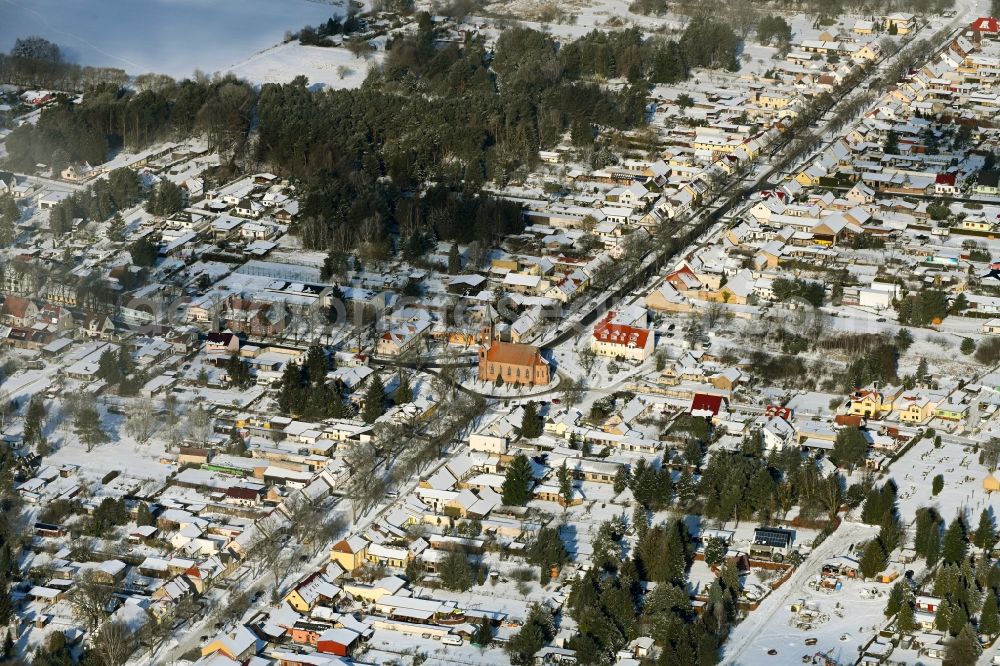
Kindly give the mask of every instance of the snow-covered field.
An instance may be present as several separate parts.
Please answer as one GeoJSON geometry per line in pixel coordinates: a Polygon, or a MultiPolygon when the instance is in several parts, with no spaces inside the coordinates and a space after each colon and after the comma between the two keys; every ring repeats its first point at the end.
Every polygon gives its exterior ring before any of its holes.
{"type": "Polygon", "coordinates": [[[370,68],[381,63],[385,52],[374,52],[368,59],[356,57],[345,48],[303,46],[297,43],[287,43],[256,54],[228,69],[233,73],[254,83],[286,83],[300,75],[307,76],[310,87],[318,87],[338,89],[359,87],[365,79],[370,68]]]}
{"type": "Polygon", "coordinates": [[[208,73],[223,71],[255,54],[280,42],[287,31],[295,31],[307,24],[315,25],[345,11],[341,4],[295,0],[72,0],[0,0],[0,50],[7,52],[19,36],[38,35],[58,43],[69,59],[86,65],[120,67],[132,74],[156,72],[178,77],[190,76],[196,68],[208,73]]]}
{"type": "Polygon", "coordinates": [[[964,513],[968,522],[975,525],[983,508],[991,508],[995,515],[1000,509],[1000,498],[984,493],[982,482],[989,472],[978,461],[978,455],[956,443],[945,440],[939,449],[934,447],[931,439],[923,439],[892,465],[890,475],[897,484],[899,496],[898,504],[901,518],[906,525],[914,520],[917,509],[923,506],[933,506],[945,520],[951,521],[960,510],[964,513]],[[932,496],[930,490],[933,478],[940,473],[944,478],[944,488],[938,496],[932,496]]]}

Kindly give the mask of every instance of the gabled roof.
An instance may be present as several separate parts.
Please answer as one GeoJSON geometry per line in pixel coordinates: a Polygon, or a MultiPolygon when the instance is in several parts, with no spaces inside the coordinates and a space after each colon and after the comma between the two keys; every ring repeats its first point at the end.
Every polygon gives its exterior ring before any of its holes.
{"type": "Polygon", "coordinates": [[[519,366],[532,366],[540,364],[546,364],[546,361],[542,358],[538,347],[530,345],[500,342],[493,342],[486,351],[486,359],[490,362],[519,366]]]}
{"type": "Polygon", "coordinates": [[[594,328],[593,335],[594,339],[603,343],[640,348],[645,348],[650,333],[647,329],[612,323],[612,319],[616,316],[616,312],[612,311],[594,328]]]}
{"type": "Polygon", "coordinates": [[[995,33],[1000,32],[1000,23],[996,18],[990,17],[981,17],[972,22],[970,29],[975,32],[980,32],[995,33]]]}
{"type": "Polygon", "coordinates": [[[702,393],[696,393],[693,397],[689,411],[693,414],[696,412],[710,412],[712,416],[716,416],[720,411],[722,406],[723,400],[722,396],[702,393]]]}

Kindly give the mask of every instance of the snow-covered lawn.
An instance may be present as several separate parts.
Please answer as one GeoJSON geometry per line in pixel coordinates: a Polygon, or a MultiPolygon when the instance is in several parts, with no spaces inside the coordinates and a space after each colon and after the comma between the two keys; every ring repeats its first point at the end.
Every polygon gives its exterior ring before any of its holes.
{"type": "Polygon", "coordinates": [[[304,0],[87,0],[0,0],[0,50],[7,52],[19,36],[39,35],[59,44],[69,59],[86,65],[120,67],[132,74],[156,72],[178,77],[190,76],[196,68],[206,72],[222,71],[256,53],[279,43],[287,31],[295,31],[307,24],[315,25],[345,11],[342,5],[304,0]]]}

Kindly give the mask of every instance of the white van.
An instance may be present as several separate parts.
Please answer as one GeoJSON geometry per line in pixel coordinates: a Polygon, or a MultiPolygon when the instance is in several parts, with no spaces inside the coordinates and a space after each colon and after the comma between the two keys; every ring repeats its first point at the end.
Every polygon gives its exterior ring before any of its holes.
{"type": "Polygon", "coordinates": [[[441,642],[444,645],[457,646],[461,646],[464,642],[462,637],[453,635],[446,635],[442,637],[441,642]]]}

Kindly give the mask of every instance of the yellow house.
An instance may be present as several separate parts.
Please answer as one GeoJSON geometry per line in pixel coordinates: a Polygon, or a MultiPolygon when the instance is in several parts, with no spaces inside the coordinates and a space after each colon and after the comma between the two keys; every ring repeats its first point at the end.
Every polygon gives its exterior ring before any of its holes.
{"type": "Polygon", "coordinates": [[[962,230],[982,232],[990,232],[993,228],[993,223],[983,218],[965,218],[958,225],[958,229],[962,230]]]}
{"type": "Polygon", "coordinates": [[[344,585],[344,592],[354,599],[361,599],[372,603],[376,602],[384,596],[389,595],[394,595],[406,586],[406,581],[396,576],[388,576],[370,584],[356,583],[349,583],[344,585]]]}
{"type": "Polygon", "coordinates": [[[852,32],[858,35],[873,35],[875,31],[875,26],[873,21],[867,20],[857,20],[852,28],[852,32]]]}
{"type": "Polygon", "coordinates": [[[365,560],[369,544],[367,540],[359,536],[353,536],[347,539],[344,539],[334,544],[331,550],[331,560],[338,563],[348,572],[352,572],[361,567],[365,560]]]}
{"type": "Polygon", "coordinates": [[[340,594],[340,588],[328,581],[317,571],[308,575],[299,582],[292,591],[287,594],[284,600],[297,611],[301,613],[309,613],[321,602],[328,602],[333,600],[340,594]]]}
{"type": "Polygon", "coordinates": [[[664,283],[659,289],[649,294],[645,300],[646,307],[658,312],[677,313],[687,313],[692,311],[692,306],[689,300],[682,295],[670,284],[664,283]]]}
{"type": "Polygon", "coordinates": [[[877,418],[892,411],[892,401],[885,398],[882,393],[872,390],[863,390],[857,391],[850,396],[849,413],[854,415],[858,415],[870,418],[877,418]]]}
{"type": "Polygon", "coordinates": [[[285,597],[284,601],[289,604],[292,608],[301,613],[306,613],[311,611],[315,605],[315,603],[310,603],[310,601],[304,597],[302,592],[298,589],[294,589],[285,597]]]}
{"type": "Polygon", "coordinates": [[[574,426],[567,420],[561,419],[548,421],[544,425],[543,429],[545,433],[561,438],[568,439],[567,435],[574,426]]]}
{"type": "Polygon", "coordinates": [[[774,93],[761,93],[757,103],[765,108],[774,109],[781,109],[787,106],[791,103],[791,99],[787,95],[774,93]]]}
{"type": "Polygon", "coordinates": [[[494,269],[505,269],[511,271],[516,271],[519,267],[519,263],[516,258],[502,257],[500,258],[492,259],[491,266],[494,269]]]}
{"type": "Polygon", "coordinates": [[[370,563],[383,565],[396,568],[405,568],[413,555],[406,547],[399,547],[387,546],[380,544],[372,544],[368,546],[367,559],[370,563]]]}
{"type": "Polygon", "coordinates": [[[206,657],[213,654],[220,653],[238,662],[245,662],[257,652],[258,638],[252,631],[245,626],[241,625],[236,630],[233,636],[221,635],[210,642],[201,649],[202,656],[206,657]]]}
{"type": "Polygon", "coordinates": [[[780,262],[780,254],[766,249],[762,249],[757,253],[756,258],[763,262],[768,268],[776,268],[780,262]]]}
{"type": "Polygon", "coordinates": [[[937,406],[934,411],[934,415],[939,418],[952,421],[959,421],[966,417],[968,410],[968,405],[958,403],[946,402],[937,406]]]}
{"type": "Polygon", "coordinates": [[[913,15],[904,13],[895,13],[884,17],[884,30],[891,31],[894,27],[898,35],[905,35],[913,31],[915,27],[915,23],[913,15]]]}
{"type": "Polygon", "coordinates": [[[740,145],[724,135],[713,134],[697,135],[692,144],[695,150],[700,150],[708,152],[728,154],[734,151],[740,145]]]}
{"type": "Polygon", "coordinates": [[[701,290],[700,295],[701,299],[706,301],[739,305],[744,305],[748,302],[745,295],[738,294],[726,284],[720,288],[714,291],[706,290],[701,290]]]}
{"type": "Polygon", "coordinates": [[[894,410],[900,421],[917,424],[925,422],[933,416],[937,403],[929,398],[925,396],[910,394],[905,394],[896,399],[894,406],[894,410]]]}
{"type": "Polygon", "coordinates": [[[818,185],[820,179],[816,175],[809,173],[808,169],[802,171],[795,176],[795,180],[804,187],[812,187],[818,185]]]}

